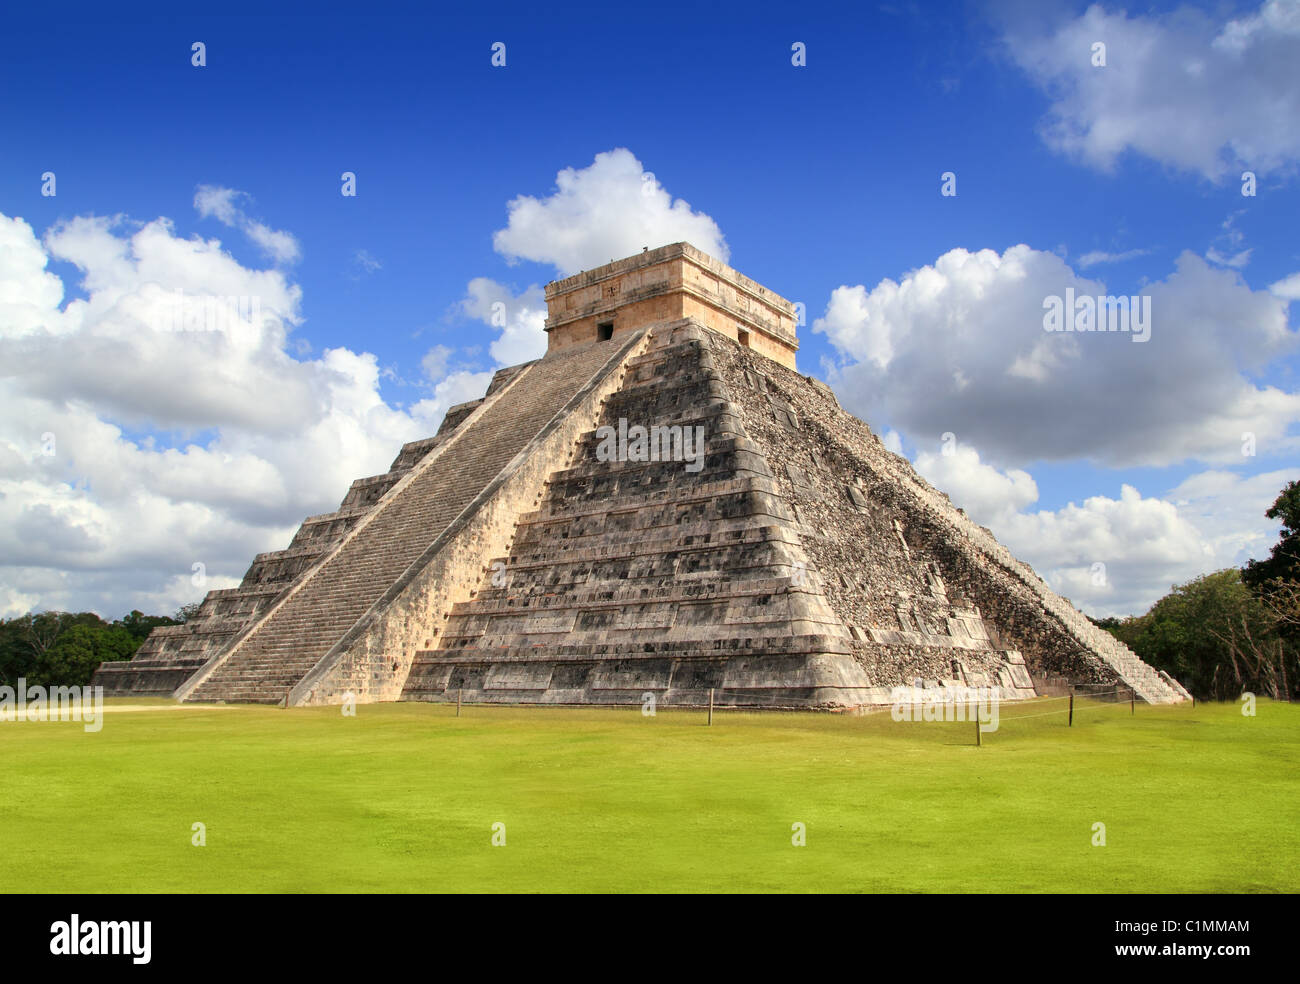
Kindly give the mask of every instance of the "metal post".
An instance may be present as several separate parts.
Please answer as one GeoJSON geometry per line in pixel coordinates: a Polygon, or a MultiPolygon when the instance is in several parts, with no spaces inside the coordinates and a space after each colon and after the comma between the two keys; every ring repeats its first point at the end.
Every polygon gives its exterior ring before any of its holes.
{"type": "Polygon", "coordinates": [[[714,702],[714,689],[710,687],[709,695],[708,726],[712,726],[714,702]]]}
{"type": "Polygon", "coordinates": [[[457,704],[456,712],[456,716],[459,717],[461,712],[461,705],[462,699],[463,687],[458,687],[457,704]]]}
{"type": "Polygon", "coordinates": [[[1074,695],[1072,692],[1069,696],[1068,726],[1072,728],[1074,704],[1074,695]]]}

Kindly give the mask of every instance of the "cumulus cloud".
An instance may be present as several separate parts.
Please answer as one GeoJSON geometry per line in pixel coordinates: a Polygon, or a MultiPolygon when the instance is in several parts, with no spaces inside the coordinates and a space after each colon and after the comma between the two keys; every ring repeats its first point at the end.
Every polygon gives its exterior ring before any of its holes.
{"type": "MultiPolygon", "coordinates": [[[[16,391],[41,399],[86,401],[133,426],[184,428],[229,424],[293,432],[315,412],[320,392],[311,364],[297,363],[283,351],[289,330],[299,319],[300,290],[277,272],[244,269],[217,242],[176,238],[168,220],[158,219],[130,232],[118,219],[76,218],[51,228],[42,247],[22,220],[9,221],[0,236],[10,246],[6,254],[24,264],[55,257],[80,268],[88,297],[42,309],[40,320],[3,324],[0,350],[16,391]],[[184,331],[188,314],[205,315],[205,306],[222,315],[220,331],[184,331]]],[[[22,280],[21,271],[7,274],[22,280]]]]}
{"type": "Polygon", "coordinates": [[[429,404],[438,408],[438,417],[440,421],[446,408],[466,402],[483,398],[494,376],[494,370],[474,371],[467,369],[459,369],[449,373],[435,385],[433,398],[429,404]]]}
{"type": "Polygon", "coordinates": [[[1215,265],[1238,269],[1244,268],[1249,262],[1253,250],[1247,249],[1234,253],[1224,253],[1211,246],[1205,254],[1206,259],[1215,265]]]}
{"type": "Polygon", "coordinates": [[[694,211],[683,199],[674,199],[630,151],[620,148],[598,154],[591,165],[583,169],[565,168],[556,175],[556,191],[545,199],[522,194],[509,202],[507,227],[494,233],[494,249],[512,261],[523,259],[552,264],[563,277],[624,256],[677,241],[687,241],[699,249],[726,262],[730,253],[717,223],[708,215],[694,211]]]}
{"type": "Polygon", "coordinates": [[[251,203],[251,196],[244,192],[233,189],[210,185],[201,185],[196,192],[193,204],[202,218],[213,218],[230,227],[240,230],[276,263],[287,264],[297,261],[302,253],[295,237],[288,232],[273,229],[262,222],[252,219],[245,211],[242,203],[251,203]]]}
{"type": "Polygon", "coordinates": [[[1133,249],[1117,253],[1102,251],[1093,251],[1083,254],[1074,262],[1080,269],[1086,269],[1098,265],[1119,263],[1147,255],[1151,251],[1146,249],[1133,249]]]}
{"type": "Polygon", "coordinates": [[[445,377],[449,362],[454,352],[450,347],[443,345],[436,345],[426,353],[421,362],[422,368],[429,379],[434,380],[439,380],[445,377]]]}
{"type": "Polygon", "coordinates": [[[951,431],[1003,466],[1022,466],[1034,461],[1085,458],[1110,466],[1166,465],[1190,459],[1212,462],[1239,461],[1243,432],[1253,432],[1261,450],[1276,452],[1293,446],[1287,430],[1300,418],[1300,395],[1255,381],[1255,375],[1277,357],[1296,351],[1298,338],[1287,322],[1287,301],[1276,293],[1251,290],[1234,270],[1216,269],[1191,252],[1181,254],[1171,275],[1141,289],[1151,300],[1151,337],[1143,344],[1124,332],[1045,332],[1044,299],[1074,290],[1076,295],[1103,296],[1113,293],[1104,282],[1082,277],[1055,254],[1019,245],[1004,251],[955,249],[899,280],[837,288],[813,330],[826,334],[841,358],[827,373],[849,409],[880,427],[895,427],[922,445],[951,431]]]}
{"type": "Polygon", "coordinates": [[[534,284],[517,295],[509,287],[489,278],[481,277],[469,281],[466,295],[459,304],[461,313],[499,331],[489,346],[489,352],[498,365],[511,366],[539,358],[545,354],[547,342],[544,326],[547,313],[543,288],[534,284]]]}
{"type": "Polygon", "coordinates": [[[1184,6],[1168,13],[1131,16],[1122,10],[1110,11],[1098,4],[1045,32],[1017,23],[1005,28],[1004,46],[1011,57],[1053,101],[1040,132],[1049,146],[1094,167],[1110,171],[1126,150],[1215,181],[1238,177],[1244,168],[1263,174],[1292,171],[1300,155],[1300,72],[1300,6],[1292,0],[1269,0],[1247,16],[1225,22],[1184,6]],[[1093,44],[1105,44],[1105,67],[1093,66],[1093,44]]]}
{"type": "Polygon", "coordinates": [[[1023,470],[999,470],[983,461],[974,449],[958,443],[950,454],[922,452],[914,465],[929,482],[944,491],[977,522],[986,527],[1019,558],[1031,564],[1054,589],[1094,616],[1141,614],[1176,584],[1224,567],[1241,565],[1248,557],[1262,555],[1277,536],[1278,526],[1263,515],[1285,483],[1297,476],[1293,468],[1246,477],[1224,470],[1205,471],[1189,478],[1160,498],[1145,497],[1131,485],[1121,483],[1118,497],[1095,495],[1057,510],[1034,510],[1039,494],[1033,478],[1023,470]]]}
{"type": "Polygon", "coordinates": [[[1270,292],[1289,301],[1300,300],[1300,271],[1272,284],[1269,288],[1270,292]]]}
{"type": "Polygon", "coordinates": [[[494,375],[493,371],[476,371],[456,364],[456,351],[451,347],[439,344],[432,347],[421,360],[421,366],[428,382],[434,385],[433,405],[443,409],[458,404],[483,397],[494,375]]]}
{"type": "Polygon", "coordinates": [[[966,445],[954,442],[941,453],[921,452],[914,463],[919,473],[938,488],[958,497],[957,503],[979,522],[1002,519],[1014,514],[1035,502],[1039,496],[1038,488],[1031,475],[1021,469],[1012,469],[1004,472],[982,462],[977,451],[966,445]]]}
{"type": "MultiPolygon", "coordinates": [[[[507,227],[494,233],[494,250],[511,263],[524,259],[553,265],[561,278],[651,248],[683,240],[726,262],[730,253],[718,224],[706,214],[693,211],[686,201],[674,199],[630,151],[620,148],[600,153],[587,168],[565,168],[556,175],[556,191],[548,197],[518,196],[507,203],[507,227]]],[[[500,367],[538,359],[546,352],[545,318],[547,313],[543,287],[534,283],[518,294],[514,288],[489,277],[471,279],[455,313],[480,321],[497,333],[489,344],[489,353],[500,367]]]]}
{"type": "Polygon", "coordinates": [[[436,383],[431,395],[403,411],[387,404],[379,394],[379,368],[374,354],[327,348],[317,359],[296,359],[287,352],[302,293],[279,272],[244,268],[212,241],[178,238],[166,219],[137,226],[120,219],[77,218],[52,228],[42,243],[24,220],[0,216],[0,513],[0,607],[12,614],[30,607],[92,609],[113,617],[134,606],[163,611],[239,580],[255,552],[283,547],[303,516],[335,509],[353,478],[385,471],[403,442],[432,434],[448,405],[483,394],[487,374],[452,373],[436,383]],[[187,331],[171,316],[178,295],[188,304],[256,296],[257,317],[225,317],[212,331],[187,331]],[[85,296],[62,305],[64,284],[46,268],[53,257],[75,264],[85,296]],[[206,580],[195,584],[195,563],[206,580]]]}

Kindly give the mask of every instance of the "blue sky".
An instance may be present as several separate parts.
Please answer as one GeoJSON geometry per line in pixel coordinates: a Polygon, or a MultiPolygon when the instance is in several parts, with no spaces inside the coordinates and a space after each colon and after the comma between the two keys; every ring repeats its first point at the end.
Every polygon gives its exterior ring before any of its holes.
{"type": "Polygon", "coordinates": [[[1262,513],[1297,466],[1296,320],[1299,273],[1300,19],[1295,2],[1121,7],[1098,4],[687,5],[554,7],[496,4],[487,12],[390,5],[290,8],[232,3],[204,16],[153,6],[13,10],[1,65],[0,214],[10,223],[0,341],[8,349],[0,396],[0,492],[11,541],[0,541],[0,615],[39,607],[161,610],[236,581],[254,552],[283,546],[300,517],[334,507],[352,477],[384,469],[402,441],[430,431],[447,404],[481,393],[487,370],[534,354],[537,286],[582,266],[663,243],[711,223],[731,265],[807,308],[799,369],[830,381],[848,405],[1076,603],[1095,614],[1140,611],[1174,582],[1263,553],[1274,536],[1262,513]],[[145,280],[200,293],[206,284],[260,284],[280,328],[237,351],[159,342],[122,321],[145,280]],[[1155,300],[1152,338],[1047,336],[1035,322],[1044,294],[1084,281],[1155,300]],[[630,215],[625,182],[652,182],[676,208],[630,215]],[[480,317],[487,296],[509,300],[513,338],[480,317]],[[160,517],[157,536],[137,536],[140,511],[160,517]],[[541,216],[525,229],[518,197],[534,198],[541,216]],[[576,191],[557,197],[557,174],[569,168],[576,191]],[[341,172],[356,173],[357,196],[340,195],[341,172]],[[1241,195],[1244,169],[1257,173],[1257,195],[1241,195]],[[131,237],[150,227],[155,260],[131,237]],[[42,455],[39,437],[52,432],[62,451],[42,455]],[[1106,43],[1107,64],[1092,65],[1091,42],[1106,43]],[[1254,455],[1240,453],[1242,432],[1257,433],[1254,455]],[[941,196],[941,174],[951,171],[958,194],[941,196]],[[506,66],[490,64],[495,41],[506,44],[506,66]],[[806,44],[806,66],[792,65],[792,43],[806,44]],[[194,41],[206,45],[206,65],[190,64],[194,41]],[[56,195],[41,195],[44,172],[56,174],[56,195]],[[63,298],[49,301],[47,275],[58,277],[63,298]]]}

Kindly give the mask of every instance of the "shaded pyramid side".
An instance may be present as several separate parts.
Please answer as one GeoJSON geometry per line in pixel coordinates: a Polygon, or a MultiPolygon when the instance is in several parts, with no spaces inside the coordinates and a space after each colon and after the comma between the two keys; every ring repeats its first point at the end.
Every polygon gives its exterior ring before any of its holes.
{"type": "Polygon", "coordinates": [[[725,341],[712,343],[719,371],[737,397],[737,411],[760,452],[781,466],[774,469],[781,494],[790,502],[801,539],[823,581],[829,605],[849,629],[854,655],[876,688],[965,684],[1030,690],[1057,678],[1066,683],[1120,683],[1148,702],[1176,702],[1190,697],[1175,680],[1147,665],[1111,635],[1099,629],[942,494],[925,482],[905,459],[886,450],[865,423],[842,409],[828,387],[725,341]]]}

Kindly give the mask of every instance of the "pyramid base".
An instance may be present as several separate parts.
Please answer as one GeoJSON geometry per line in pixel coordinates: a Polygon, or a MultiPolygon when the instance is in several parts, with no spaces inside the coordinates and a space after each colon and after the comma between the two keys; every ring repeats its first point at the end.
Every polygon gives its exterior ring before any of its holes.
{"type": "Polygon", "coordinates": [[[418,660],[401,698],[409,701],[536,705],[645,705],[652,696],[657,707],[708,707],[711,694],[715,706],[775,709],[849,708],[881,700],[881,688],[873,688],[860,667],[842,654],[819,654],[676,657],[496,661],[479,654],[454,659],[418,660]]]}

